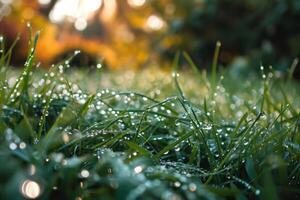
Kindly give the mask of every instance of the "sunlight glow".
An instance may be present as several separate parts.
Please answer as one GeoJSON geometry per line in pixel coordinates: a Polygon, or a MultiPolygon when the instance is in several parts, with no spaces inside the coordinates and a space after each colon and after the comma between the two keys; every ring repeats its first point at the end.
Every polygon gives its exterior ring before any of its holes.
{"type": "Polygon", "coordinates": [[[101,11],[100,15],[100,19],[104,21],[105,22],[109,22],[113,19],[116,14],[117,10],[117,4],[116,0],[102,0],[104,1],[103,4],[103,9],[101,11]]]}
{"type": "Polygon", "coordinates": [[[132,7],[140,7],[144,5],[146,1],[147,0],[127,0],[128,4],[132,7]]]}
{"type": "Polygon", "coordinates": [[[52,1],[50,0],[38,0],[39,3],[43,5],[46,5],[50,3],[52,1]]]}
{"type": "Polygon", "coordinates": [[[7,16],[10,14],[11,14],[12,8],[11,9],[11,4],[12,4],[14,0],[0,0],[0,19],[1,21],[2,17],[7,16]]]}
{"type": "Polygon", "coordinates": [[[13,2],[13,0],[0,0],[1,3],[6,4],[12,4],[13,2]]]}
{"type": "MultiPolygon", "coordinates": [[[[74,23],[75,28],[78,30],[84,30],[87,26],[88,19],[100,8],[102,4],[102,0],[58,0],[54,7],[51,11],[49,16],[51,21],[55,23],[61,23],[67,20],[73,23],[74,23]]],[[[48,1],[46,0],[39,0],[42,1],[48,1]]]]}

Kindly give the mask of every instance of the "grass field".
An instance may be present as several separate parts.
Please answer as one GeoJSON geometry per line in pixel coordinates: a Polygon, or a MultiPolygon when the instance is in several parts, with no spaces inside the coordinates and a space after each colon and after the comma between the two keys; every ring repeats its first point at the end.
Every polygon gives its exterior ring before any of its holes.
{"type": "Polygon", "coordinates": [[[51,67],[47,72],[35,68],[34,53],[36,40],[33,40],[31,50],[22,72],[8,68],[12,50],[5,51],[1,41],[0,74],[0,189],[1,199],[82,199],[164,199],[168,200],[195,199],[300,199],[300,118],[300,103],[299,84],[291,79],[291,74],[283,78],[269,68],[261,67],[261,76],[250,75],[245,78],[233,75],[229,70],[218,70],[215,61],[210,75],[196,69],[186,54],[183,55],[191,66],[191,70],[178,71],[178,54],[174,60],[172,72],[152,68],[141,71],[110,72],[100,69],[91,71],[85,70],[69,70],[69,59],[51,67]]]}

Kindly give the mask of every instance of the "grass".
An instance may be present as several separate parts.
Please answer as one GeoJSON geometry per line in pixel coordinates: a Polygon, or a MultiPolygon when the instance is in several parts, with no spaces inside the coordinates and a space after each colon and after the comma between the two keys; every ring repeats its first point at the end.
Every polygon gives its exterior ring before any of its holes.
{"type": "Polygon", "coordinates": [[[235,77],[227,70],[217,70],[217,52],[214,59],[212,76],[197,70],[187,53],[182,54],[194,71],[179,71],[179,53],[174,61],[172,75],[167,72],[150,69],[139,72],[138,77],[129,71],[124,72],[88,71],[81,70],[69,71],[69,59],[51,67],[47,72],[36,69],[34,53],[38,35],[30,43],[31,47],[23,72],[19,73],[10,70],[9,66],[12,50],[4,51],[4,41],[1,39],[0,76],[0,162],[0,189],[1,199],[19,199],[28,198],[51,199],[165,199],[169,200],[186,199],[300,199],[300,157],[299,84],[293,81],[290,74],[287,79],[277,77],[274,71],[261,67],[262,77],[250,76],[246,78],[235,77]]]}

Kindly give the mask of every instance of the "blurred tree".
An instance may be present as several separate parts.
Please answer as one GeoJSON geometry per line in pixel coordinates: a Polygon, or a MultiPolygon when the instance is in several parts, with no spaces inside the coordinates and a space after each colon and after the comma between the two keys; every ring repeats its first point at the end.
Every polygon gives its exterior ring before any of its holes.
{"type": "Polygon", "coordinates": [[[191,53],[195,60],[200,64],[205,64],[209,63],[212,57],[215,42],[219,40],[222,42],[222,48],[221,61],[226,64],[230,63],[234,60],[236,56],[246,56],[258,66],[260,62],[267,64],[281,64],[281,66],[289,67],[293,59],[300,56],[300,24],[297,22],[300,17],[300,2],[297,0],[272,0],[266,1],[250,0],[165,0],[163,4],[161,1],[151,1],[151,6],[164,17],[168,25],[168,30],[163,39],[156,47],[166,56],[172,58],[173,52],[178,49],[186,50],[191,53]],[[165,43],[171,44],[167,47],[165,43]]]}

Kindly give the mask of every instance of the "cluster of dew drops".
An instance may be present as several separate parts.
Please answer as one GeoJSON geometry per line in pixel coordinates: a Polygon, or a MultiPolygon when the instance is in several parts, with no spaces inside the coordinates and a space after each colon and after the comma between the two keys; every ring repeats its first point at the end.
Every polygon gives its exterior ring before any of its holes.
{"type": "MultiPolygon", "coordinates": [[[[138,137],[146,137],[145,132],[139,129],[139,123],[146,121],[147,123],[152,124],[158,123],[162,124],[162,128],[168,129],[168,120],[175,118],[175,129],[170,137],[175,138],[178,136],[178,132],[200,128],[207,133],[213,131],[214,125],[209,123],[201,122],[195,126],[189,119],[186,113],[177,113],[173,112],[178,108],[178,102],[175,97],[167,99],[163,102],[156,102],[152,99],[146,96],[132,92],[125,92],[121,93],[108,89],[102,89],[95,94],[95,100],[88,106],[89,111],[86,118],[93,120],[94,115],[100,115],[102,119],[116,119],[116,126],[112,126],[110,130],[97,130],[97,125],[86,133],[86,138],[93,138],[109,134],[115,134],[119,132],[114,130],[117,129],[121,132],[129,128],[134,132],[138,132],[138,137]]],[[[80,89],[78,85],[67,81],[64,75],[64,69],[70,67],[68,60],[66,62],[57,66],[52,66],[48,73],[44,74],[43,78],[33,83],[33,102],[42,102],[43,106],[49,105],[55,100],[74,101],[82,105],[88,100],[89,95],[80,89]],[[44,88],[49,89],[43,94],[39,93],[44,88]]],[[[227,140],[228,136],[234,129],[224,122],[227,127],[221,127],[216,129],[216,136],[221,138],[221,146],[225,148],[231,141],[227,140]]],[[[7,130],[7,140],[9,140],[9,148],[13,150],[26,148],[26,143],[13,135],[11,130],[7,130]]],[[[215,99],[209,103],[213,107],[220,102],[224,101],[228,98],[228,94],[222,85],[218,85],[216,93],[214,95],[215,99]]],[[[233,95],[231,100],[230,109],[235,110],[245,103],[243,99],[233,95]]],[[[221,155],[217,153],[215,141],[208,139],[208,145],[211,152],[215,152],[214,155],[216,159],[221,158],[225,156],[226,151],[221,155]]],[[[66,143],[70,141],[69,137],[77,131],[71,130],[68,126],[64,131],[62,140],[66,143]]],[[[9,100],[13,103],[20,96],[19,85],[17,84],[9,100]]],[[[215,109],[205,113],[201,110],[196,110],[196,114],[208,116],[215,114],[215,109]]],[[[190,183],[187,187],[189,191],[194,192],[197,188],[196,183],[190,183]]],[[[15,82],[20,84],[23,80],[23,75],[20,79],[8,80],[8,85],[12,85],[15,82]]],[[[80,174],[81,177],[88,178],[90,174],[89,170],[83,169],[80,174]]],[[[133,170],[135,174],[139,174],[145,169],[141,166],[136,166],[133,170]]],[[[263,66],[261,69],[263,79],[272,78],[272,73],[265,75],[263,66]]],[[[252,189],[250,185],[238,179],[235,180],[246,185],[248,189],[252,189]]],[[[175,181],[173,187],[181,187],[181,182],[175,181]]],[[[154,142],[165,138],[158,136],[153,138],[154,142]]],[[[42,116],[46,117],[49,115],[48,110],[46,108],[42,116]]],[[[245,137],[243,144],[244,146],[248,146],[249,142],[245,137]]],[[[137,156],[137,152],[132,152],[128,158],[137,156]]],[[[179,152],[181,148],[179,145],[175,147],[175,152],[179,152]]],[[[235,117],[241,117],[243,113],[240,110],[235,117]]],[[[132,136],[125,136],[123,140],[131,140],[132,136]]],[[[97,64],[97,69],[102,69],[102,64],[97,64]]],[[[33,103],[33,109],[37,109],[37,104],[33,103]]],[[[260,191],[255,189],[255,194],[259,195],[260,191]]],[[[171,75],[174,77],[179,77],[178,73],[171,75]]],[[[243,149],[242,154],[246,154],[245,148],[241,147],[243,149]]],[[[255,103],[249,100],[250,105],[255,103]]],[[[80,51],[75,51],[75,56],[80,51]]],[[[253,106],[254,110],[258,108],[253,106]]],[[[184,140],[183,144],[188,142],[184,140]]],[[[34,142],[38,143],[38,139],[34,142]]],[[[28,74],[22,74],[25,76],[28,74]]]]}

